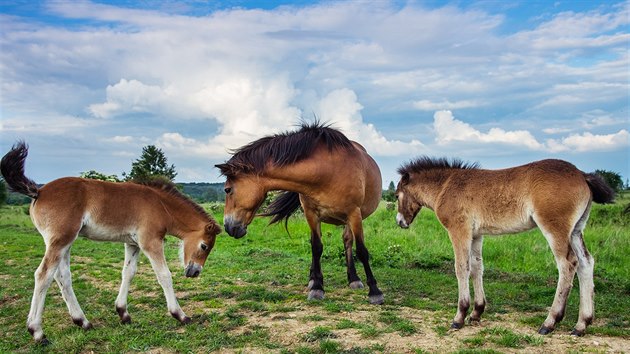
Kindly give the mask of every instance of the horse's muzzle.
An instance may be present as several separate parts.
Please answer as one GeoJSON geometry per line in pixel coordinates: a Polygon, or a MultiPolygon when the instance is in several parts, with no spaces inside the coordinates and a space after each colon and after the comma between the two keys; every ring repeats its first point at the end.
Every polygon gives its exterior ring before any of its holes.
{"type": "Polygon", "coordinates": [[[247,226],[246,226],[239,222],[234,221],[230,216],[224,218],[224,227],[226,232],[231,236],[237,239],[242,237],[246,235],[247,231],[247,226]]]}
{"type": "Polygon", "coordinates": [[[202,268],[203,267],[198,264],[190,262],[185,269],[185,276],[188,277],[198,277],[201,272],[202,268]]]}
{"type": "Polygon", "coordinates": [[[409,228],[409,226],[406,221],[404,217],[401,213],[397,213],[396,220],[397,224],[402,228],[405,229],[409,228]]]}

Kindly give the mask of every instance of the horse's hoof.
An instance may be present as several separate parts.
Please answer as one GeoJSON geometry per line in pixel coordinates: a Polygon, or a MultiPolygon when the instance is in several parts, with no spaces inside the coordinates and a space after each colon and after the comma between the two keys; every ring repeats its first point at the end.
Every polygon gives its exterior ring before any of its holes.
{"type": "Polygon", "coordinates": [[[310,290],[308,294],[308,300],[323,300],[324,298],[324,291],[322,290],[310,290]]]}
{"type": "Polygon", "coordinates": [[[542,335],[546,335],[550,333],[555,329],[553,328],[549,328],[543,325],[543,327],[542,325],[538,331],[538,333],[542,335]]]}
{"type": "Polygon", "coordinates": [[[126,315],[122,316],[120,320],[121,322],[121,324],[129,324],[133,321],[131,321],[131,317],[129,315],[126,315]]]}
{"type": "Polygon", "coordinates": [[[191,324],[192,323],[192,319],[190,317],[186,316],[184,316],[182,320],[180,322],[185,325],[191,324]]]}
{"type": "Polygon", "coordinates": [[[377,295],[370,295],[369,298],[369,303],[375,305],[380,305],[384,303],[384,298],[383,294],[379,294],[377,295]]]}
{"type": "Polygon", "coordinates": [[[464,324],[462,323],[452,322],[451,326],[450,328],[455,330],[459,330],[459,329],[463,328],[464,324]]]}
{"type": "Polygon", "coordinates": [[[480,324],[480,318],[468,318],[470,319],[468,321],[469,325],[475,326],[479,326],[480,324]]]}
{"type": "Polygon", "coordinates": [[[47,346],[51,344],[51,342],[45,337],[44,337],[38,341],[37,340],[37,344],[43,346],[47,346]]]}
{"type": "Polygon", "coordinates": [[[582,331],[575,329],[573,329],[571,333],[571,335],[578,337],[581,337],[585,335],[585,331],[583,329],[582,331]]]}
{"type": "Polygon", "coordinates": [[[352,289],[360,289],[364,288],[364,284],[359,280],[358,280],[350,283],[349,286],[352,289]]]}
{"type": "Polygon", "coordinates": [[[85,325],[81,327],[85,330],[92,330],[93,328],[93,327],[92,323],[88,322],[86,323],[88,324],[83,324],[85,325]]]}

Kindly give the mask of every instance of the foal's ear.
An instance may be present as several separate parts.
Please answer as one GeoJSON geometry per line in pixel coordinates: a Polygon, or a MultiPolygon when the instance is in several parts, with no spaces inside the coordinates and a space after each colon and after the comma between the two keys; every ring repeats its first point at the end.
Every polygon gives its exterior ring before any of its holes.
{"type": "Polygon", "coordinates": [[[206,224],[206,233],[212,235],[216,235],[220,233],[221,231],[221,227],[214,221],[209,222],[211,223],[206,224]]]}
{"type": "Polygon", "coordinates": [[[409,173],[404,173],[401,178],[401,185],[406,185],[409,181],[410,178],[409,173]]]}

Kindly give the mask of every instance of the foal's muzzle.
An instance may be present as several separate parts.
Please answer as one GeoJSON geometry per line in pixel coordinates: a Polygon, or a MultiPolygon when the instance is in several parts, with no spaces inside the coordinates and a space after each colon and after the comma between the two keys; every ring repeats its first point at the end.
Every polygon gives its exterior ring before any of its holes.
{"type": "Polygon", "coordinates": [[[399,212],[398,214],[397,212],[396,220],[397,224],[402,228],[405,229],[409,228],[409,226],[405,219],[403,215],[399,212]]]}
{"type": "Polygon", "coordinates": [[[198,277],[201,272],[202,268],[203,267],[198,264],[190,262],[185,269],[185,276],[188,277],[198,277]]]}
{"type": "Polygon", "coordinates": [[[246,235],[247,231],[247,226],[243,225],[243,223],[236,221],[230,216],[226,216],[224,219],[224,227],[226,232],[231,236],[237,239],[242,237],[246,235]]]}

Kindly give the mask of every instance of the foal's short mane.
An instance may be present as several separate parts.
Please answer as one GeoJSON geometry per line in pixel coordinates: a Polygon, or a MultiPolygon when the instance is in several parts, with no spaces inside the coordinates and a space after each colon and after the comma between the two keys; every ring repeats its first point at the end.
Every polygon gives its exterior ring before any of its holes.
{"type": "Polygon", "coordinates": [[[223,164],[216,165],[224,176],[232,176],[239,172],[254,173],[262,171],[267,163],[270,162],[279,167],[290,165],[309,157],[320,142],[324,142],[330,151],[337,148],[346,149],[352,147],[352,142],[342,133],[326,124],[316,121],[312,123],[302,123],[299,130],[281,133],[264,137],[234,150],[232,158],[223,164]]]}
{"type": "Polygon", "coordinates": [[[418,173],[424,171],[439,169],[478,169],[479,165],[477,162],[469,163],[456,158],[451,160],[443,157],[441,158],[435,158],[427,156],[420,156],[399,167],[397,171],[401,175],[412,173],[418,173]]]}
{"type": "Polygon", "coordinates": [[[133,183],[143,185],[160,191],[170,196],[174,197],[183,203],[193,208],[197,213],[206,217],[210,221],[212,220],[209,214],[198,204],[193,201],[181,192],[174,183],[168,180],[159,178],[148,181],[133,181],[133,183]]]}

